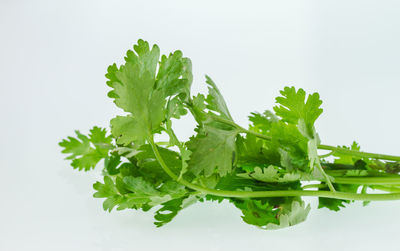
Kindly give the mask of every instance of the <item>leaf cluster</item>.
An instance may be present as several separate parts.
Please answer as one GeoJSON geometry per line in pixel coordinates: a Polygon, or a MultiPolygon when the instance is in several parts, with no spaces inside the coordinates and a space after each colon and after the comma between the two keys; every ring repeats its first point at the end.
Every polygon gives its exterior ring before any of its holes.
{"type": "MultiPolygon", "coordinates": [[[[350,147],[335,147],[327,156],[321,156],[317,149],[322,145],[314,124],[322,113],[322,102],[318,93],[307,95],[304,90],[286,86],[276,99],[276,106],[262,113],[254,112],[249,115],[249,125],[247,129],[236,124],[220,91],[214,81],[207,75],[205,81],[208,86],[208,93],[192,95],[190,89],[193,81],[191,61],[178,51],[162,56],[157,45],[150,46],[147,42],[140,40],[126,53],[124,65],[109,65],[106,76],[108,85],[111,89],[108,95],[124,113],[110,120],[110,134],[105,128],[93,127],[87,136],[76,130],[76,137],[68,137],[59,143],[74,169],[90,171],[103,160],[102,169],[103,179],[93,185],[95,198],[104,198],[103,207],[106,211],[130,209],[148,211],[153,209],[156,226],[160,227],[169,222],[183,209],[197,202],[226,200],[241,211],[243,221],[264,229],[276,229],[292,226],[304,221],[311,208],[303,201],[301,196],[284,196],[292,191],[307,193],[306,183],[312,181],[316,192],[331,192],[332,198],[325,196],[319,197],[319,208],[326,208],[336,211],[354,200],[338,198],[336,193],[363,194],[376,183],[363,182],[360,177],[381,178],[398,176],[400,165],[398,161],[389,162],[375,158],[370,154],[361,152],[357,142],[350,147]],[[189,114],[194,117],[197,124],[192,137],[187,141],[179,140],[173,128],[173,122],[189,114]],[[155,134],[168,135],[169,142],[154,142],[155,134]],[[352,183],[345,180],[351,178],[359,181],[352,183]],[[266,192],[269,196],[259,196],[260,192],[266,192]]],[[[395,189],[394,185],[383,188],[395,189]]]]}

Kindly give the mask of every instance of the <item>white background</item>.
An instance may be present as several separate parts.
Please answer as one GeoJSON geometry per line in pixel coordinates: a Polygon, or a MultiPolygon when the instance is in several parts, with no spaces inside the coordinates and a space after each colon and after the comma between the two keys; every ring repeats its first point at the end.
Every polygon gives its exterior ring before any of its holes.
{"type": "MultiPolygon", "coordinates": [[[[239,211],[229,204],[200,203],[181,212],[172,223],[158,229],[152,224],[152,213],[129,211],[107,213],[102,210],[102,200],[92,198],[92,185],[99,176],[100,168],[90,173],[76,172],[64,161],[57,143],[76,129],[86,133],[93,125],[108,126],[108,121],[120,112],[106,96],[105,74],[107,66],[114,62],[121,63],[125,52],[140,38],[159,44],[164,54],[180,48],[192,60],[195,80],[193,91],[204,91],[204,74],[209,74],[219,86],[237,122],[246,126],[248,113],[271,108],[280,89],[287,85],[301,87],[310,92],[318,91],[324,101],[324,112],[316,125],[324,144],[350,144],[354,139],[360,143],[363,150],[391,154],[400,154],[399,112],[400,54],[400,5],[397,1],[146,1],[24,1],[0,0],[0,178],[0,250],[275,250],[398,250],[400,202],[376,202],[363,209],[359,202],[337,213],[325,209],[316,210],[316,199],[309,199],[313,207],[307,221],[294,227],[277,231],[263,231],[242,222],[239,211]]],[[[176,127],[184,139],[193,133],[187,120],[176,127]]]]}

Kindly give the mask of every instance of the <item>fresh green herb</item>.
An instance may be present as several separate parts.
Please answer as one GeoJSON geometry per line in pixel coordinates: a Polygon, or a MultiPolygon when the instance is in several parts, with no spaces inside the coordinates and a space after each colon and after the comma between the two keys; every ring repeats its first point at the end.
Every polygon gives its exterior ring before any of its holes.
{"type": "Polygon", "coordinates": [[[241,211],[245,222],[267,230],[291,226],[304,221],[311,208],[302,200],[303,196],[319,197],[319,207],[337,211],[356,200],[363,201],[364,205],[371,201],[400,199],[400,157],[388,155],[363,152],[355,141],[350,147],[322,145],[314,123],[322,113],[321,100],[318,93],[307,95],[303,89],[285,87],[277,98],[273,112],[251,113],[249,130],[235,123],[221,94],[215,83],[207,75],[208,95],[199,94],[193,97],[190,92],[192,82],[191,61],[183,56],[181,50],[161,57],[158,45],[150,46],[146,41],[139,40],[133,51],[129,50],[126,55],[124,64],[119,67],[115,64],[110,66],[106,75],[111,90],[107,95],[127,114],[110,119],[111,134],[107,135],[106,129],[94,127],[87,137],[76,130],[76,138],[70,137],[60,142],[74,169],[89,171],[104,159],[103,175],[104,179],[93,184],[95,198],[105,198],[103,205],[104,210],[141,209],[145,212],[155,207],[155,225],[159,227],[171,221],[179,211],[199,201],[229,201],[241,211]],[[195,134],[186,142],[179,140],[172,127],[174,121],[190,113],[197,123],[195,134]],[[166,134],[169,138],[169,142],[154,142],[155,134],[166,134]],[[379,190],[385,193],[366,193],[373,189],[379,190]],[[321,154],[321,149],[329,152],[321,154]]]}

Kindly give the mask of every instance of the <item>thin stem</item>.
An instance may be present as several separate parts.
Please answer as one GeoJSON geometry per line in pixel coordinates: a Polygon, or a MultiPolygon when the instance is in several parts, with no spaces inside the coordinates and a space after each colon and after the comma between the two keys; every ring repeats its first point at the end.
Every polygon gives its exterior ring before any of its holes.
{"type": "Polygon", "coordinates": [[[317,156],[320,158],[320,159],[328,157],[332,155],[333,153],[333,151],[330,151],[332,152],[322,155],[317,156]]]}
{"type": "Polygon", "coordinates": [[[163,146],[169,146],[170,144],[170,142],[166,141],[160,141],[158,142],[154,142],[158,145],[163,146]]]}
{"type": "MultiPolygon", "coordinates": [[[[400,156],[372,153],[366,152],[362,152],[348,149],[336,147],[328,145],[320,144],[319,146],[318,144],[318,149],[325,150],[329,150],[333,151],[328,155],[324,156],[325,157],[335,153],[339,153],[352,156],[363,157],[368,158],[388,160],[395,161],[400,161],[400,156]]],[[[240,133],[246,133],[251,134],[259,138],[261,138],[265,140],[271,141],[272,137],[264,135],[244,128],[234,122],[230,120],[225,119],[218,116],[207,114],[210,116],[215,120],[232,126],[240,131],[240,133]]]]}
{"type": "Polygon", "coordinates": [[[316,163],[316,165],[318,169],[322,174],[323,175],[328,186],[331,191],[334,192],[336,191],[333,185],[332,185],[330,177],[326,174],[321,165],[319,159],[317,159],[315,165],[316,163]]]}
{"type": "Polygon", "coordinates": [[[400,161],[400,156],[396,156],[383,154],[379,154],[366,152],[362,152],[348,149],[336,147],[333,146],[320,144],[318,147],[318,149],[325,150],[330,150],[334,152],[335,153],[339,153],[347,155],[355,156],[360,157],[370,158],[377,159],[381,159],[395,161],[400,161]]]}
{"type": "Polygon", "coordinates": [[[225,197],[245,198],[260,197],[288,197],[309,196],[313,196],[330,198],[352,200],[372,201],[387,200],[400,200],[400,193],[378,194],[366,194],[346,193],[342,192],[322,191],[305,191],[301,190],[267,191],[228,191],[212,189],[204,187],[199,186],[191,183],[183,179],[178,180],[178,176],[167,166],[158,150],[157,146],[154,142],[153,137],[149,138],[149,142],[152,148],[156,158],[162,168],[171,178],[180,183],[191,189],[198,191],[202,193],[225,197]]]}
{"type": "MultiPolygon", "coordinates": [[[[380,159],[396,161],[400,161],[400,156],[398,156],[383,154],[365,152],[361,152],[353,150],[327,145],[320,144],[317,149],[326,150],[330,150],[333,152],[328,155],[323,157],[326,157],[334,153],[339,153],[347,155],[367,158],[380,159]]],[[[215,120],[220,122],[231,126],[239,130],[240,133],[246,133],[251,134],[259,138],[270,141],[273,139],[270,136],[264,135],[260,133],[248,130],[242,127],[231,120],[222,118],[218,116],[208,113],[203,112],[206,116],[210,116],[215,120]]],[[[198,120],[196,113],[193,109],[193,105],[190,103],[188,103],[188,106],[196,120],[198,120]]],[[[197,111],[200,112],[202,111],[197,111]]]]}
{"type": "Polygon", "coordinates": [[[375,189],[388,192],[396,192],[396,193],[400,192],[400,188],[398,187],[390,187],[379,185],[372,185],[374,186],[369,186],[373,189],[375,189]]]}
{"type": "Polygon", "coordinates": [[[229,125],[239,130],[239,133],[244,133],[251,134],[259,138],[261,138],[270,141],[272,138],[268,136],[252,131],[246,129],[237,124],[233,121],[226,119],[220,117],[212,114],[206,114],[211,117],[216,121],[229,125]]]}
{"type": "Polygon", "coordinates": [[[240,128],[240,133],[244,133],[251,134],[259,138],[261,138],[265,140],[271,141],[273,139],[270,137],[265,135],[249,130],[242,128],[240,128]]]}
{"type": "Polygon", "coordinates": [[[374,185],[393,184],[400,185],[400,176],[398,177],[335,177],[333,181],[333,183],[346,184],[351,184],[370,185],[374,185]]]}

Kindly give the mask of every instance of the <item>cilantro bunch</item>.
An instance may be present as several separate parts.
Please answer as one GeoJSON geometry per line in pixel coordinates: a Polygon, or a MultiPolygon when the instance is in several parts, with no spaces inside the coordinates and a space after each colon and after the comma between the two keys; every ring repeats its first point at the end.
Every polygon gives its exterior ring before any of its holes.
{"type": "Polygon", "coordinates": [[[93,184],[95,198],[106,198],[102,206],[106,211],[129,209],[148,211],[153,209],[156,227],[162,226],[170,221],[183,209],[197,202],[227,200],[241,211],[245,222],[267,230],[291,226],[305,221],[311,207],[302,200],[302,196],[313,196],[319,199],[319,208],[328,208],[335,211],[356,200],[363,201],[364,205],[371,201],[400,199],[400,157],[373,153],[361,152],[358,144],[354,142],[350,147],[342,146],[336,147],[322,144],[314,126],[315,122],[322,112],[319,93],[307,95],[303,89],[285,87],[277,98],[273,112],[253,113],[249,116],[250,123],[248,130],[235,123],[221,94],[214,82],[207,75],[208,94],[192,96],[190,91],[192,82],[191,61],[178,51],[160,57],[160,49],[156,44],[151,47],[147,42],[141,40],[125,55],[125,63],[118,67],[115,63],[107,68],[107,84],[112,90],[107,94],[126,115],[118,116],[110,120],[111,134],[102,128],[93,127],[87,136],[76,130],[76,136],[62,140],[59,144],[75,169],[87,171],[95,168],[101,160],[104,164],[102,171],[104,179],[93,184]],[[174,121],[189,114],[194,117],[197,124],[194,135],[186,143],[177,138],[172,126],[174,121]],[[155,134],[166,134],[169,142],[154,142],[155,134]],[[366,193],[372,189],[384,191],[384,193],[366,193]],[[318,150],[328,150],[326,154],[320,156],[318,150]]]}

